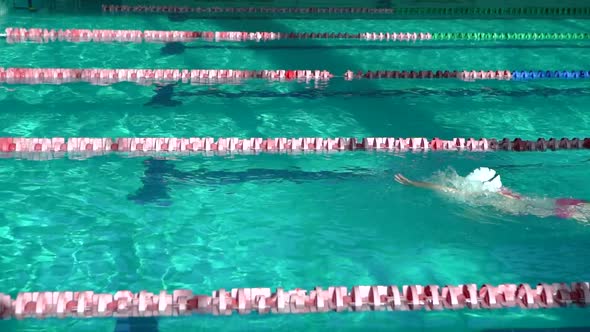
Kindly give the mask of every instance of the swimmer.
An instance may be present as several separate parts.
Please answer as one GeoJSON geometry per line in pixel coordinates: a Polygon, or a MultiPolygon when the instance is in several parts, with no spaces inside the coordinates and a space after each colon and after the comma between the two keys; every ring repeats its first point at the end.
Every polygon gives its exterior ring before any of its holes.
{"type": "Polygon", "coordinates": [[[590,201],[586,200],[565,198],[553,199],[548,200],[544,199],[537,199],[520,195],[503,186],[500,176],[495,170],[485,167],[481,167],[476,169],[466,176],[455,183],[453,187],[429,182],[414,181],[407,178],[401,174],[395,174],[394,180],[400,184],[429,189],[451,194],[455,195],[476,196],[495,196],[507,199],[508,203],[497,200],[492,200],[495,206],[501,210],[514,214],[529,214],[542,217],[554,216],[563,219],[572,219],[584,222],[588,222],[590,217],[590,201]]]}

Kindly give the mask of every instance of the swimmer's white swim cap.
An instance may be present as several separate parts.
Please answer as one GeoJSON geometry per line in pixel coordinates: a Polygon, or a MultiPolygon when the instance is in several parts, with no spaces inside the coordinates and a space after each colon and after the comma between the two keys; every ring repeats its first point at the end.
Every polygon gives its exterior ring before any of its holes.
{"type": "Polygon", "coordinates": [[[477,182],[482,182],[482,189],[486,191],[497,192],[502,188],[502,184],[501,180],[500,175],[497,174],[495,170],[485,167],[480,167],[471,172],[466,178],[467,180],[477,182]]]}

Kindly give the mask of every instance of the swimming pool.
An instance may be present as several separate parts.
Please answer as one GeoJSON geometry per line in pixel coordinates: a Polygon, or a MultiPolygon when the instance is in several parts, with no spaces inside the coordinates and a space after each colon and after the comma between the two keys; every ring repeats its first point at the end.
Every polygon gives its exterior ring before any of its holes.
{"type": "MultiPolygon", "coordinates": [[[[188,288],[199,294],[223,287],[313,287],[317,285],[427,284],[572,282],[589,279],[586,249],[590,243],[586,226],[569,220],[505,215],[491,208],[462,205],[441,196],[401,186],[391,180],[396,172],[421,180],[450,167],[462,174],[482,165],[499,170],[505,184],[523,193],[544,197],[590,197],[589,157],[585,151],[515,153],[398,153],[361,151],[325,154],[276,154],[179,157],[161,170],[166,185],[157,182],[144,193],[145,159],[111,155],[86,159],[63,158],[46,161],[0,159],[4,207],[0,212],[3,292],[11,294],[31,290],[151,290],[188,288]],[[184,172],[200,171],[198,178],[177,179],[169,175],[171,168],[184,172]],[[267,177],[251,170],[262,169],[275,176],[267,177]]],[[[15,137],[347,137],[380,136],[411,137],[586,137],[590,119],[586,112],[590,94],[587,80],[506,81],[374,80],[351,81],[333,80],[318,87],[311,83],[253,81],[239,85],[177,85],[169,95],[154,92],[154,88],[126,83],[107,86],[80,84],[54,85],[3,85],[0,91],[0,136],[15,137]]],[[[160,44],[102,44],[94,43],[2,44],[0,63],[5,67],[126,68],[317,68],[339,73],[350,70],[451,70],[476,69],[589,70],[589,42],[492,42],[378,43],[309,40],[304,42],[258,43],[211,43],[201,41],[167,48],[160,44]]],[[[0,18],[3,27],[82,28],[222,31],[303,31],[588,32],[588,21],[571,19],[453,20],[352,20],[314,19],[182,20],[160,15],[117,16],[87,13],[83,16],[12,12],[0,18]]],[[[326,326],[341,330],[478,330],[527,327],[588,327],[587,313],[583,308],[533,311],[507,310],[503,311],[409,312],[272,316],[193,317],[159,320],[158,331],[210,329],[259,330],[293,327],[318,330],[326,326]]],[[[56,331],[114,331],[115,319],[76,320],[2,321],[3,330],[36,330],[47,326],[56,331]]]]}

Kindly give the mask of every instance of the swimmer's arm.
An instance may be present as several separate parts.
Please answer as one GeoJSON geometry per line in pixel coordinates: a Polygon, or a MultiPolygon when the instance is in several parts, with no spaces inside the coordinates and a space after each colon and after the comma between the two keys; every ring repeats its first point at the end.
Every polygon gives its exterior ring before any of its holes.
{"type": "Polygon", "coordinates": [[[500,190],[499,194],[503,196],[504,197],[512,199],[521,199],[523,196],[519,194],[513,192],[507,189],[502,189],[504,190],[500,190]]]}
{"type": "Polygon", "coordinates": [[[441,191],[446,192],[455,192],[456,190],[452,188],[432,183],[428,182],[414,181],[408,179],[402,175],[400,174],[396,174],[395,176],[395,180],[399,183],[406,185],[409,185],[417,187],[424,188],[441,191]]]}

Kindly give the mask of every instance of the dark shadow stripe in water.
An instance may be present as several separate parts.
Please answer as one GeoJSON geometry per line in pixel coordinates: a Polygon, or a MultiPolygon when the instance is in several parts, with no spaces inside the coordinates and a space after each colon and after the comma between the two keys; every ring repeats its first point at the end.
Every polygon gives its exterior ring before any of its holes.
{"type": "MultiPolygon", "coordinates": [[[[183,105],[201,102],[198,98],[205,97],[227,99],[254,98],[260,99],[287,98],[314,100],[332,98],[361,98],[374,99],[385,98],[418,99],[427,97],[456,98],[470,97],[483,98],[503,97],[514,98],[540,97],[544,98],[557,97],[579,98],[590,97],[590,88],[554,88],[542,87],[527,89],[510,89],[486,87],[474,88],[439,89],[420,88],[365,90],[358,89],[350,90],[333,90],[329,85],[325,88],[316,88],[286,92],[269,91],[264,89],[255,90],[228,91],[223,89],[223,85],[210,85],[190,88],[173,84],[155,85],[154,94],[149,100],[141,99],[144,106],[152,108],[168,108],[172,109],[183,105]]],[[[84,105],[96,105],[97,99],[61,101],[57,104],[65,109],[67,105],[75,105],[79,108],[84,105]]],[[[30,106],[29,102],[18,99],[14,99],[10,101],[14,105],[22,105],[22,110],[30,106]]],[[[138,99],[125,100],[125,104],[136,104],[138,99]]],[[[45,106],[55,104],[51,102],[44,102],[45,106]]],[[[13,109],[21,109],[20,106],[12,106],[13,109]]],[[[246,110],[241,109],[240,115],[246,110]]],[[[10,88],[18,88],[17,85],[10,88]]],[[[100,100],[104,101],[102,95],[100,100]]]]}
{"type": "MultiPolygon", "coordinates": [[[[487,15],[410,15],[389,16],[369,15],[364,16],[360,15],[356,16],[350,15],[337,17],[333,15],[316,16],[306,15],[284,15],[276,16],[266,15],[248,16],[228,15],[206,16],[192,16],[168,15],[169,20],[173,22],[184,22],[188,20],[248,20],[271,19],[293,19],[316,20],[343,20],[348,21],[353,20],[388,20],[393,22],[401,20],[495,20],[509,21],[514,20],[559,20],[568,21],[574,19],[586,19],[590,16],[583,16],[539,15],[526,15],[510,17],[487,15]]],[[[151,13],[146,14],[140,14],[146,16],[159,16],[163,14],[151,13]]],[[[126,14],[117,14],[121,16],[126,14]]]]}
{"type": "Polygon", "coordinates": [[[356,44],[334,45],[278,45],[273,42],[263,43],[251,45],[245,44],[238,45],[226,43],[199,45],[192,44],[188,45],[178,42],[171,42],[164,45],[161,50],[161,54],[166,55],[176,55],[184,53],[187,49],[196,49],[200,50],[213,49],[228,49],[237,50],[244,49],[267,50],[289,50],[293,51],[302,50],[325,50],[329,49],[338,50],[344,50],[357,49],[370,51],[379,50],[455,50],[458,52],[467,49],[545,49],[549,51],[557,49],[586,49],[590,48],[590,44],[586,45],[548,44],[540,45],[506,44],[492,45],[465,44],[449,45],[400,44],[399,42],[383,42],[388,44],[384,45],[356,44]]]}
{"type": "Polygon", "coordinates": [[[236,98],[289,98],[316,99],[336,97],[356,97],[379,98],[402,97],[414,97],[418,98],[427,97],[511,97],[515,98],[536,96],[537,97],[553,97],[557,96],[578,97],[586,97],[590,96],[590,88],[567,88],[563,89],[546,87],[516,90],[512,89],[503,89],[487,87],[480,88],[436,89],[419,88],[399,89],[363,90],[335,91],[330,91],[326,89],[310,89],[298,91],[286,92],[282,92],[259,90],[246,90],[235,92],[224,91],[216,89],[212,90],[188,91],[180,91],[165,96],[186,98],[187,97],[210,97],[227,98],[231,99],[236,98]]]}
{"type": "Polygon", "coordinates": [[[128,195],[128,199],[139,204],[149,204],[168,205],[172,204],[169,185],[174,184],[185,184],[202,187],[213,187],[257,181],[276,182],[282,182],[286,181],[298,184],[313,181],[333,181],[363,179],[368,179],[374,176],[374,170],[363,168],[351,168],[340,171],[303,171],[295,168],[289,169],[272,169],[252,168],[241,171],[210,170],[203,167],[189,171],[179,171],[173,163],[167,160],[148,158],[143,163],[145,167],[144,173],[141,179],[142,185],[136,192],[128,195]]]}
{"type": "Polygon", "coordinates": [[[550,328],[500,328],[482,329],[481,332],[586,332],[590,331],[590,326],[586,327],[572,327],[550,328]]]}
{"type": "Polygon", "coordinates": [[[130,317],[128,318],[117,318],[116,324],[115,328],[113,332],[158,332],[158,322],[157,318],[153,317],[130,317]]]}

